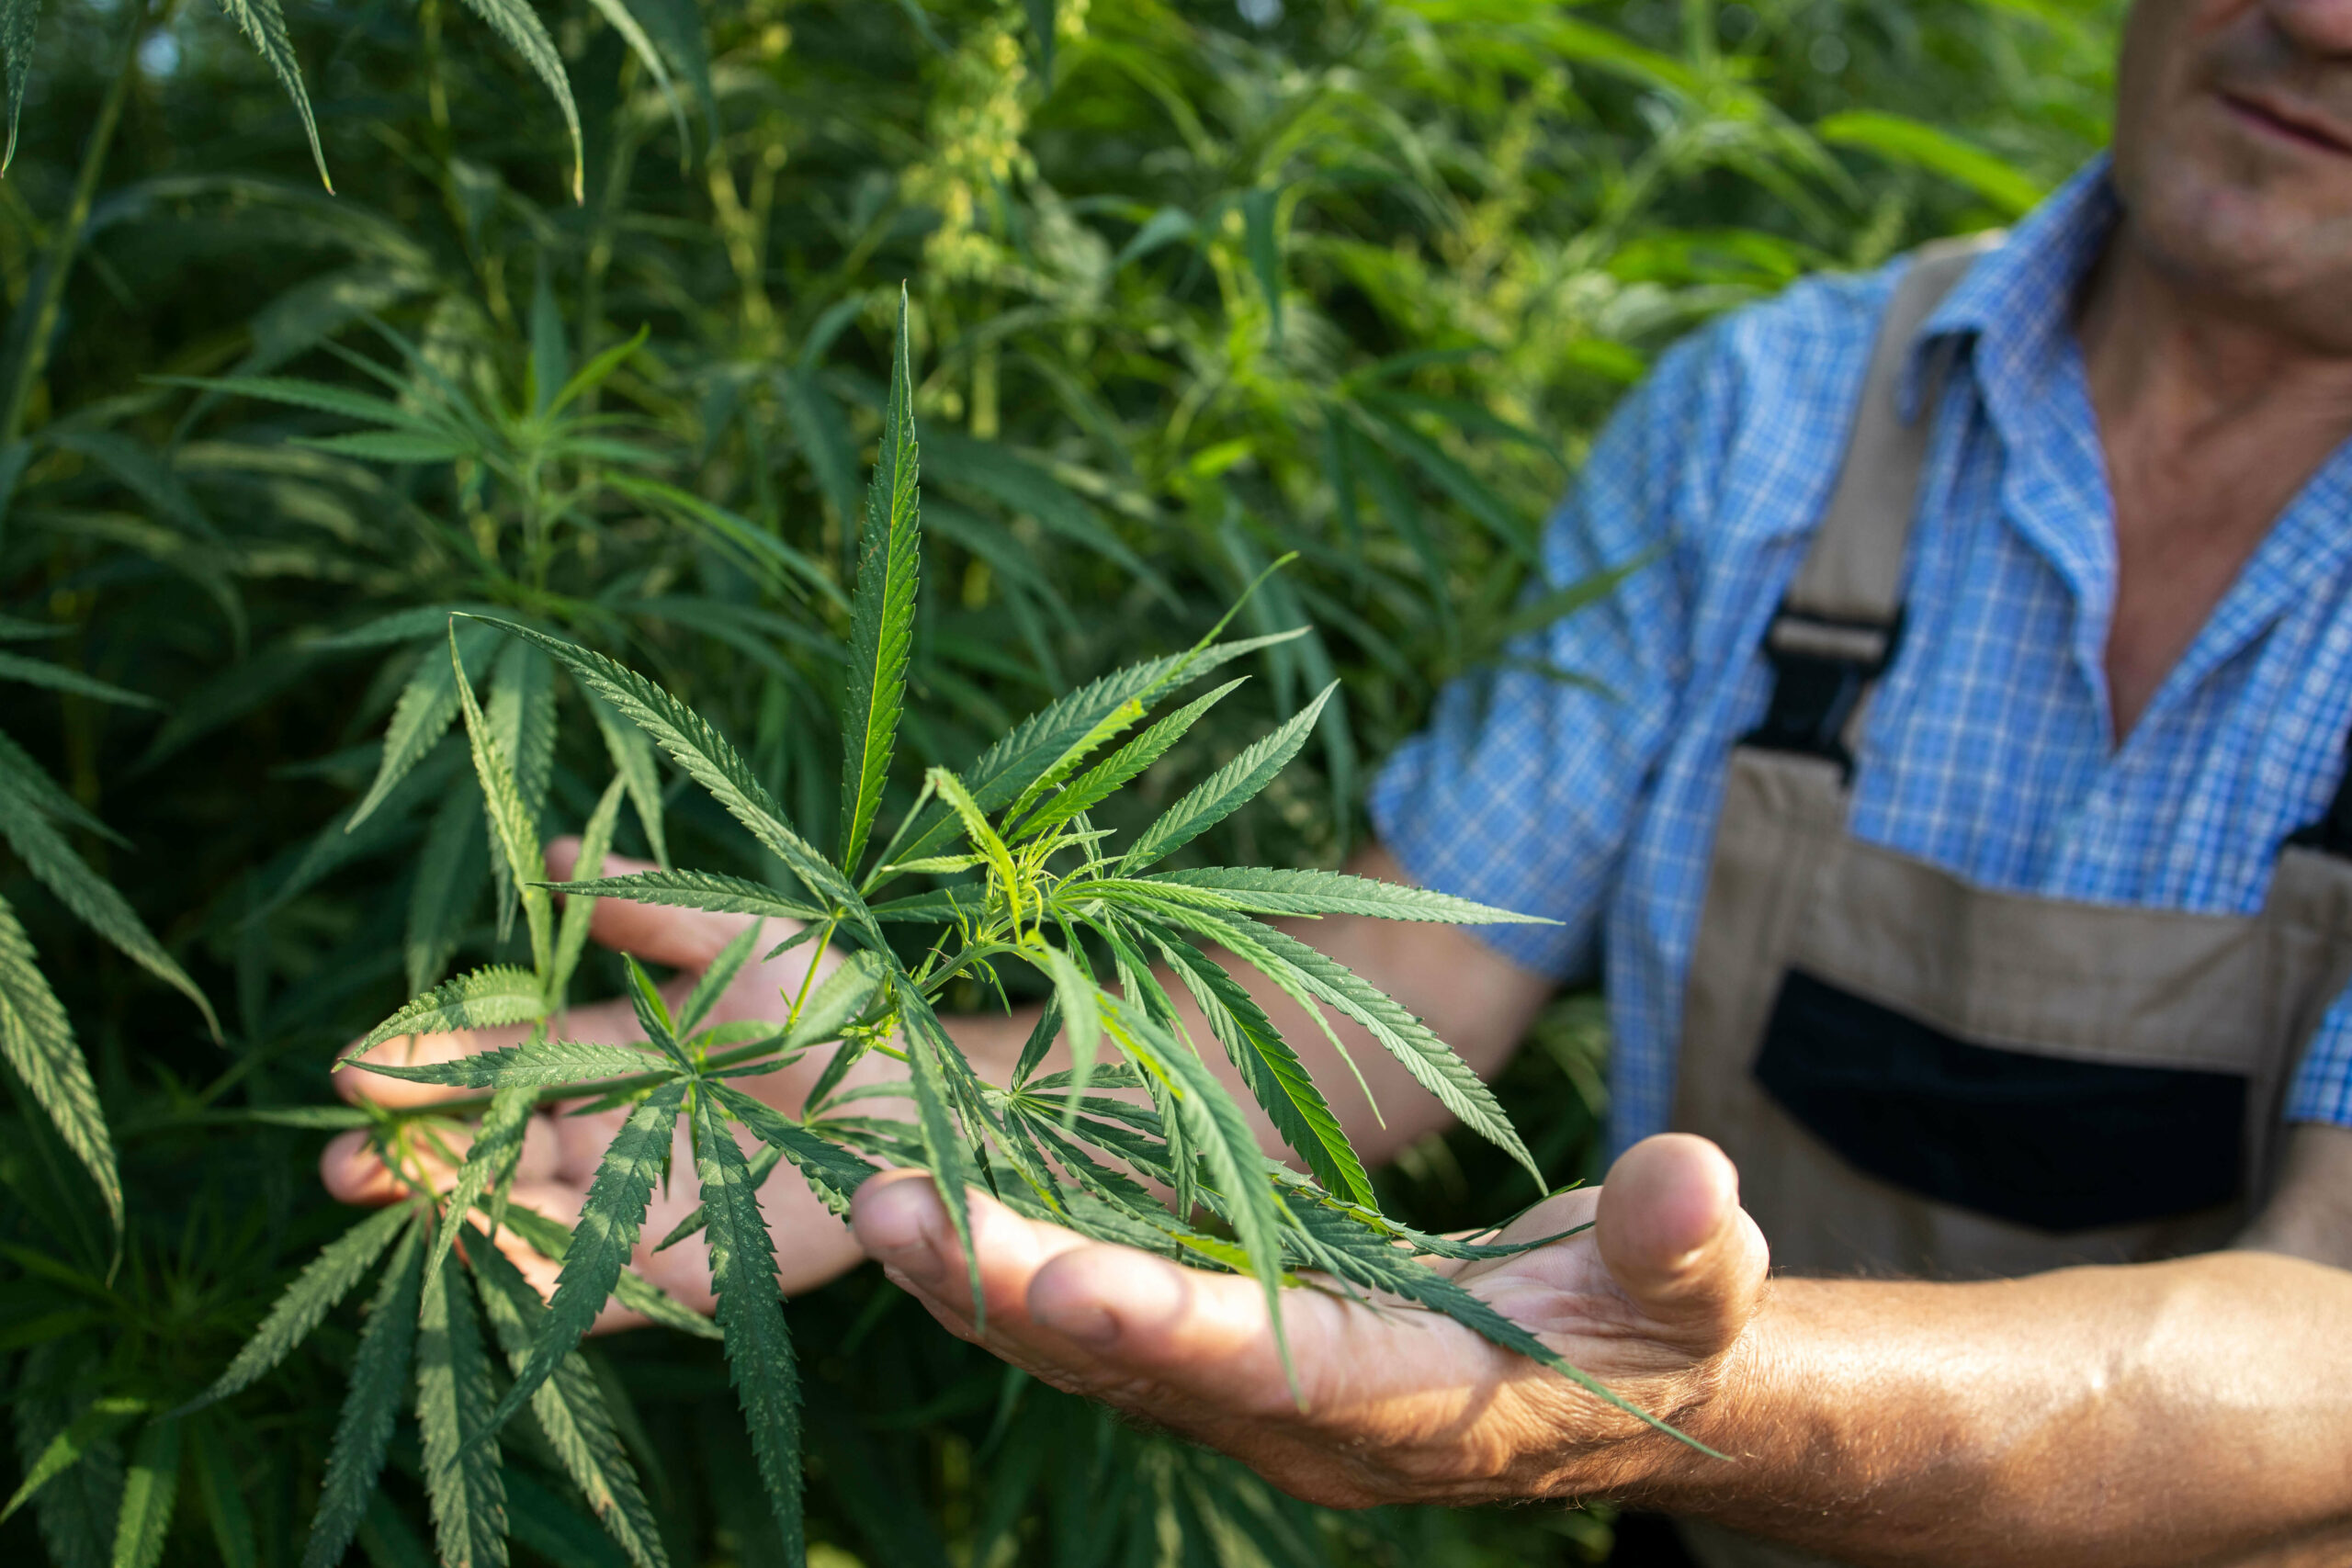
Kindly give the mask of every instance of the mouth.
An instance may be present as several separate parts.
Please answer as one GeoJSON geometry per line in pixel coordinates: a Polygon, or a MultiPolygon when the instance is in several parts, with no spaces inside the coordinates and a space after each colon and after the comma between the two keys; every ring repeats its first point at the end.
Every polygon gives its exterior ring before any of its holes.
{"type": "Polygon", "coordinates": [[[2290,142],[2305,149],[2343,156],[2352,156],[2352,134],[2301,107],[2267,97],[2224,90],[2216,94],[2224,108],[2242,124],[2272,140],[2290,142]]]}

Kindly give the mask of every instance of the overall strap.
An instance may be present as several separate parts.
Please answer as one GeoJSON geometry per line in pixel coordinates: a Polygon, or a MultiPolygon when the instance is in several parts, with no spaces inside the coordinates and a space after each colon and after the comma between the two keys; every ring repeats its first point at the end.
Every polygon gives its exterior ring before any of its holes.
{"type": "Polygon", "coordinates": [[[1740,739],[1744,746],[1822,756],[1851,773],[1848,730],[1871,684],[1892,660],[1902,626],[1901,579],[1943,367],[1937,364],[1910,418],[1904,418],[1900,397],[1905,368],[1917,331],[1976,258],[2005,237],[1996,231],[1932,244],[1918,252],[1900,279],[1881,321],[1835,490],[1806,556],[1765,637],[1765,651],[1776,675],[1770,704],[1761,726],[1740,739]]]}

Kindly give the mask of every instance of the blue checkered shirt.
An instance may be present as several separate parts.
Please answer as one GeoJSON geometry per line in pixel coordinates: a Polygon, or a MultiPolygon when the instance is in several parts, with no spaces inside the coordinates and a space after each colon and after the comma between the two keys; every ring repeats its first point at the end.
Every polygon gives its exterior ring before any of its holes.
{"type": "MultiPolygon", "coordinates": [[[[2118,573],[2104,463],[2068,306],[2116,211],[2102,159],[2070,181],[1973,269],[1922,328],[1919,345],[1951,335],[1963,347],[1938,407],[1911,547],[1905,640],[1867,715],[1849,823],[1855,835],[1996,887],[2054,897],[2234,913],[2259,909],[2282,839],[2323,812],[2344,770],[2352,713],[2352,445],[2338,450],[2284,512],[2119,750],[2102,667],[2118,573]]],[[[1480,930],[1510,960],[1561,981],[1600,977],[1614,1032],[1611,1131],[1618,1147],[1667,1126],[1684,995],[1730,747],[1762,717],[1770,685],[1758,643],[1823,512],[1896,264],[1871,276],[1818,278],[1718,322],[1671,350],[1615,414],[1545,536],[1544,573],[1555,584],[1661,552],[1605,602],[1557,623],[1518,651],[1597,679],[1606,694],[1513,667],[1454,683],[1376,781],[1370,806],[1380,837],[1423,885],[1562,922],[1480,930]]],[[[2328,1010],[2291,1086],[2290,1118],[2352,1125],[2352,995],[2328,1010]]]]}

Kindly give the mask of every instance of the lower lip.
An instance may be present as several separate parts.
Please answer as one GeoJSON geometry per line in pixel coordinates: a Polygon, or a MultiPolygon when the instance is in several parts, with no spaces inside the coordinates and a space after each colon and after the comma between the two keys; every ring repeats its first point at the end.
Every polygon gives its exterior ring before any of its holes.
{"type": "Polygon", "coordinates": [[[2352,150],[2273,115],[2250,103],[2223,95],[2220,101],[2235,119],[2275,141],[2286,142],[2306,150],[2338,156],[2352,154],[2352,150]]]}

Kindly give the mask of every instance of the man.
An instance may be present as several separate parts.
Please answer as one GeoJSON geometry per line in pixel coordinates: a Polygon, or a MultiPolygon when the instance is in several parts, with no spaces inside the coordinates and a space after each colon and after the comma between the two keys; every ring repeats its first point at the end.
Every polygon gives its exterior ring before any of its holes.
{"type": "MultiPolygon", "coordinates": [[[[1356,866],[1560,919],[1493,936],[1330,919],[1299,932],[1400,997],[1485,1072],[1498,1067],[1550,988],[1601,954],[1615,1027],[1618,1160],[1600,1191],[1555,1198],[1521,1223],[1530,1235],[1597,1216],[1592,1232],[1461,1276],[1577,1363],[1731,1457],[1705,1459],[1452,1325],[1302,1293],[1287,1304],[1305,1406],[1285,1390],[1256,1287],[1036,1225],[975,1201],[989,1347],[1044,1376],[1229,1450],[1294,1493],[1335,1504],[1611,1495],[1674,1513],[1704,1563],[2330,1564],[2352,1562],[2352,789],[2340,793],[2352,691],[2352,0],[2141,0],[2126,28],[2115,151],[1983,255],[1928,254],[1871,279],[1811,282],[1676,349],[1619,414],[1548,543],[1555,580],[1663,551],[1609,604],[1549,633],[1548,659],[1604,676],[1617,699],[1507,674],[1482,701],[1454,691],[1374,792],[1382,840],[1356,866]]],[[[899,1172],[867,1184],[845,1235],[784,1174],[767,1194],[796,1290],[871,1255],[959,1333],[974,1322],[960,1255],[927,1179],[899,1172]]],[[[605,939],[692,968],[728,937],[722,919],[604,904],[605,939]]],[[[524,1201],[575,1208],[600,1134],[549,1122],[528,1156],[524,1201]]],[[[1390,1123],[1342,1111],[1368,1159],[1442,1122],[1394,1068],[1373,1082],[1390,1123]]],[[[390,1181],[352,1138],[326,1156],[339,1194],[383,1200],[390,1181]]],[[[981,1067],[1010,1063],[1028,1021],[968,1021],[958,1033],[981,1067]]],[[[786,973],[749,976],[729,1005],[755,1014],[786,973]]],[[[1304,1053],[1315,1033],[1268,1000],[1304,1053]]]]}

